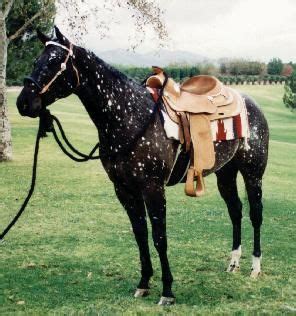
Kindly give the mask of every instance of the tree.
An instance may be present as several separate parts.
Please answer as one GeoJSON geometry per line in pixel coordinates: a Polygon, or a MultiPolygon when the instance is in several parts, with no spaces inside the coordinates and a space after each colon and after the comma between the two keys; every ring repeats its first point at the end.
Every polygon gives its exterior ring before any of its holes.
{"type": "Polygon", "coordinates": [[[213,63],[206,63],[199,65],[200,71],[201,74],[208,75],[212,75],[214,76],[218,74],[219,70],[213,63]]]}
{"type": "Polygon", "coordinates": [[[280,75],[282,73],[283,67],[283,63],[281,59],[278,58],[274,58],[270,60],[267,66],[267,70],[268,74],[273,75],[280,75]]]}
{"type": "Polygon", "coordinates": [[[189,71],[189,77],[192,77],[200,74],[201,73],[199,68],[196,64],[196,66],[192,66],[189,71]]]}
{"type": "Polygon", "coordinates": [[[293,66],[290,64],[284,64],[283,69],[281,74],[283,75],[281,76],[285,76],[287,77],[291,76],[291,75],[293,72],[293,66]]]}
{"type": "Polygon", "coordinates": [[[266,68],[265,64],[258,61],[251,61],[243,59],[231,59],[227,60],[222,60],[220,63],[220,70],[221,74],[229,74],[237,76],[238,75],[261,75],[265,72],[265,68],[266,68]]]}
{"type": "MultiPolygon", "coordinates": [[[[7,74],[6,79],[7,85],[22,85],[24,76],[31,72],[32,62],[39,53],[42,48],[42,44],[37,38],[35,30],[37,28],[41,29],[44,32],[48,32],[52,27],[54,22],[53,20],[55,8],[54,5],[54,1],[52,1],[52,7],[47,9],[45,13],[40,18],[35,20],[32,24],[28,26],[23,36],[20,36],[11,41],[8,47],[7,62],[7,74]]],[[[25,23],[27,19],[37,13],[40,8],[40,4],[36,0],[26,1],[25,6],[23,1],[15,0],[12,9],[9,14],[6,21],[6,25],[8,37],[13,34],[25,23]]]]}
{"type": "Polygon", "coordinates": [[[227,74],[227,66],[225,62],[221,62],[220,65],[220,74],[225,75],[223,74],[227,74]]]}
{"type": "Polygon", "coordinates": [[[8,119],[6,87],[7,50],[9,45],[12,41],[21,41],[21,37],[26,32],[39,20],[39,25],[42,18],[46,16],[52,17],[54,13],[54,0],[45,0],[41,1],[35,0],[29,2],[20,0],[3,0],[0,6],[0,162],[12,159],[12,146],[10,125],[8,119]]]}
{"type": "Polygon", "coordinates": [[[293,110],[296,110],[296,71],[294,70],[292,74],[286,82],[284,89],[285,90],[283,98],[283,101],[286,106],[287,107],[293,110]]]}
{"type": "MultiPolygon", "coordinates": [[[[20,42],[13,44],[17,46],[22,44],[20,38],[26,42],[26,38],[23,36],[26,32],[30,39],[34,22],[38,21],[42,24],[44,17],[53,16],[55,11],[55,3],[58,8],[63,8],[66,12],[70,12],[67,23],[69,27],[73,32],[73,37],[77,39],[82,38],[84,33],[86,33],[86,22],[89,16],[93,16],[97,22],[100,35],[104,35],[108,33],[108,23],[100,23],[99,16],[103,16],[102,9],[108,4],[115,5],[121,7],[125,6],[127,9],[132,11],[131,15],[134,20],[135,27],[137,34],[141,34],[137,42],[133,44],[133,49],[142,42],[145,35],[144,29],[147,25],[152,27],[162,43],[167,37],[166,27],[162,21],[162,11],[157,5],[155,0],[105,0],[94,2],[91,7],[83,0],[33,0],[29,1],[23,0],[1,0],[0,7],[0,161],[10,160],[12,156],[11,133],[7,113],[6,80],[7,52],[8,45],[14,40],[18,39],[20,42]],[[11,26],[15,30],[7,35],[7,26],[9,25],[10,17],[18,9],[19,19],[15,19],[11,26]]],[[[33,48],[38,50],[38,47],[33,48]]],[[[21,58],[25,57],[22,54],[21,58]]]]}

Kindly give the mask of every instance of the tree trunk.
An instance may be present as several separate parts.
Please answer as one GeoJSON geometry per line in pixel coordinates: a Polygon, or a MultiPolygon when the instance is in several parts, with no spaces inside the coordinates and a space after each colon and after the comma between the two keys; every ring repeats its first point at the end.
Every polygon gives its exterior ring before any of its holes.
{"type": "Polygon", "coordinates": [[[6,75],[7,53],[8,40],[7,38],[6,29],[5,18],[2,11],[0,9],[0,162],[10,160],[12,159],[12,151],[11,130],[8,118],[7,96],[6,89],[6,75]]]}

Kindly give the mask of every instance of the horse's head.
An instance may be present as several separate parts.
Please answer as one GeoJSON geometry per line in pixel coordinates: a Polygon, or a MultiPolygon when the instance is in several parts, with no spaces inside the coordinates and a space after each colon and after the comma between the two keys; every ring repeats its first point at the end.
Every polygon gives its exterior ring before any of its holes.
{"type": "Polygon", "coordinates": [[[66,97],[72,93],[75,88],[79,85],[79,75],[74,63],[73,46],[67,38],[55,26],[56,38],[54,41],[39,31],[37,31],[39,40],[45,45],[45,47],[41,55],[35,61],[33,71],[30,76],[24,78],[24,86],[17,100],[17,106],[20,114],[24,116],[35,117],[39,116],[41,110],[58,99],[66,97]]]}

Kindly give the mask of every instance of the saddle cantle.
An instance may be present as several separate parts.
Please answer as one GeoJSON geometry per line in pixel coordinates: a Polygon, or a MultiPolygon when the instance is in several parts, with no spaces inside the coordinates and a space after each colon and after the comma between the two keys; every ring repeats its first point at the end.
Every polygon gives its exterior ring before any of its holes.
{"type": "Polygon", "coordinates": [[[204,180],[202,174],[204,170],[208,170],[214,167],[215,163],[215,153],[211,130],[211,121],[236,116],[241,112],[243,103],[242,98],[238,92],[225,86],[216,78],[212,76],[202,75],[192,77],[180,85],[171,78],[168,78],[163,69],[157,67],[153,67],[154,74],[146,80],[146,86],[152,88],[160,89],[162,91],[161,95],[167,112],[172,120],[179,125],[179,136],[181,144],[184,144],[185,151],[191,153],[190,166],[187,173],[187,178],[185,188],[186,194],[190,196],[202,196],[205,192],[204,180]],[[196,188],[193,181],[196,180],[196,188]]]}

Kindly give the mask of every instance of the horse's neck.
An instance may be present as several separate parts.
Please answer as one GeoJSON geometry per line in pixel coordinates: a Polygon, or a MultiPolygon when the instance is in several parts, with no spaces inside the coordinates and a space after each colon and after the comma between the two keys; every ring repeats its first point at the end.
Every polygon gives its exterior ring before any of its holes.
{"type": "Polygon", "coordinates": [[[76,92],[99,131],[100,142],[110,154],[122,151],[123,146],[128,147],[132,143],[151,117],[154,105],[150,96],[146,89],[140,86],[90,53],[82,49],[78,49],[75,58],[75,64],[80,75],[80,87],[76,92]]]}

